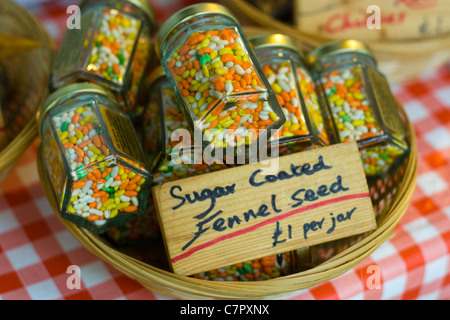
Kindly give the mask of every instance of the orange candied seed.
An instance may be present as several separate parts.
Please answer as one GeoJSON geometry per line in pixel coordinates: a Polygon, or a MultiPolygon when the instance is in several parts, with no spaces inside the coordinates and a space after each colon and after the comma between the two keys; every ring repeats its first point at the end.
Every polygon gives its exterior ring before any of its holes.
{"type": "Polygon", "coordinates": [[[124,195],[130,197],[136,196],[139,194],[135,191],[125,191],[124,195]]]}
{"type": "Polygon", "coordinates": [[[265,267],[270,267],[275,265],[276,263],[276,258],[273,254],[272,256],[265,257],[260,259],[261,264],[265,267]]]}
{"type": "Polygon", "coordinates": [[[176,61],[175,59],[171,59],[168,63],[167,66],[171,69],[175,66],[176,62],[176,61]]]}
{"type": "Polygon", "coordinates": [[[94,221],[99,219],[101,218],[97,215],[93,215],[95,214],[88,216],[88,218],[90,221],[94,221]]]}
{"type": "Polygon", "coordinates": [[[66,143],[62,146],[67,149],[72,148],[75,146],[71,143],[66,143]]]}
{"type": "Polygon", "coordinates": [[[79,122],[80,118],[80,114],[77,112],[75,112],[72,118],[72,122],[73,124],[77,124],[79,122]]]}
{"type": "Polygon", "coordinates": [[[276,94],[276,97],[278,101],[281,106],[284,106],[285,102],[283,98],[282,99],[281,95],[276,94]]]}
{"type": "Polygon", "coordinates": [[[137,182],[143,177],[139,175],[135,175],[130,181],[129,183],[130,185],[133,184],[137,183],[137,182]]]}
{"type": "Polygon", "coordinates": [[[96,208],[97,206],[97,202],[95,201],[90,203],[89,202],[89,207],[92,208],[96,208]]]}
{"type": "Polygon", "coordinates": [[[108,194],[103,190],[99,190],[101,191],[96,192],[95,191],[92,195],[93,198],[100,198],[104,196],[106,194],[108,194]]]}
{"type": "Polygon", "coordinates": [[[229,62],[234,60],[235,56],[234,55],[230,53],[228,53],[224,54],[221,58],[221,61],[225,63],[229,62]]]}
{"type": "Polygon", "coordinates": [[[202,56],[202,55],[211,53],[212,52],[212,48],[208,47],[205,47],[201,48],[199,51],[198,49],[198,53],[197,51],[198,55],[202,56]]]}
{"type": "Polygon", "coordinates": [[[81,180],[78,181],[73,184],[73,189],[79,189],[84,187],[85,185],[85,181],[81,180]]]}
{"type": "Polygon", "coordinates": [[[87,140],[86,140],[82,142],[78,145],[79,148],[83,148],[91,143],[92,141],[93,140],[89,139],[87,140]]]}

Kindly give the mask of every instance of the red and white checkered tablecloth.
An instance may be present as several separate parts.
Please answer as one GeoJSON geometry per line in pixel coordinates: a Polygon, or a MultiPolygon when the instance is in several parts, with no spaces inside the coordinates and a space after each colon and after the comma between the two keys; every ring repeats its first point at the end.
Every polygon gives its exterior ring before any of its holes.
{"type": "MultiPolygon", "coordinates": [[[[450,67],[446,66],[426,73],[407,85],[397,85],[392,87],[394,94],[403,105],[416,131],[419,156],[419,173],[416,187],[410,206],[403,218],[394,230],[394,236],[383,244],[357,266],[340,276],[311,288],[296,292],[287,299],[431,299],[436,300],[450,299],[450,73],[450,67]],[[379,287],[372,288],[369,283],[373,265],[381,272],[381,282],[379,287]]],[[[82,246],[63,226],[53,212],[43,191],[37,171],[36,162],[37,143],[35,142],[24,153],[9,176],[0,185],[0,300],[57,299],[148,299],[152,300],[173,299],[151,292],[106,263],[82,246]],[[74,264],[81,268],[81,289],[69,289],[67,285],[67,267],[74,264]]],[[[49,0],[16,0],[31,9],[43,23],[58,45],[65,29],[66,7],[78,1],[70,0],[53,1],[49,0]]],[[[160,21],[184,6],[198,1],[153,0],[152,2],[160,21]]]]}

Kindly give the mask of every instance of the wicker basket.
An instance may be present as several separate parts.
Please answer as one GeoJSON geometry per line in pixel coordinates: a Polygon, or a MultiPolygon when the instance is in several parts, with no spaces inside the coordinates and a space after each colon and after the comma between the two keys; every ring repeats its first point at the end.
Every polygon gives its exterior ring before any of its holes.
{"type": "MultiPolygon", "coordinates": [[[[408,208],[415,186],[417,171],[417,155],[416,142],[412,126],[401,107],[408,134],[408,142],[412,150],[408,157],[392,177],[377,181],[369,182],[369,188],[373,201],[375,211],[383,213],[377,216],[378,226],[376,230],[359,237],[355,240],[349,239],[353,245],[346,245],[348,248],[322,263],[305,271],[283,277],[265,281],[255,282],[219,282],[196,279],[191,277],[181,276],[168,271],[165,253],[158,248],[147,247],[145,254],[114,247],[102,238],[63,219],[59,219],[80,243],[98,257],[130,277],[136,280],[149,290],[164,295],[182,299],[274,299],[283,298],[295,291],[307,288],[338,276],[351,269],[369,255],[386,240],[392,236],[391,232],[398,223],[408,208]]],[[[39,174],[46,194],[54,211],[58,213],[58,207],[46,175],[43,169],[42,157],[39,148],[38,161],[39,174]]],[[[335,247],[341,246],[338,242],[335,247]]]]}
{"type": "MultiPolygon", "coordinates": [[[[444,64],[450,60],[450,38],[449,33],[441,36],[426,37],[418,39],[392,40],[381,40],[371,41],[368,43],[373,51],[378,62],[379,68],[388,78],[391,84],[401,83],[405,83],[428,71],[444,64]]],[[[291,24],[284,23],[274,18],[245,0],[228,0],[223,3],[228,6],[245,25],[254,28],[247,28],[246,32],[249,36],[255,32],[260,32],[262,27],[268,32],[276,32],[285,34],[291,36],[298,42],[298,46],[306,53],[313,48],[330,41],[337,40],[318,34],[311,34],[299,29],[291,24]]]]}
{"type": "Polygon", "coordinates": [[[20,156],[31,144],[37,136],[37,126],[35,116],[37,110],[48,94],[47,84],[50,77],[51,67],[56,51],[53,41],[38,20],[27,10],[11,0],[1,0],[0,5],[0,32],[6,34],[38,41],[39,46],[29,50],[23,50],[1,62],[5,72],[7,97],[5,103],[5,128],[10,141],[0,152],[0,183],[6,177],[20,156]]]}

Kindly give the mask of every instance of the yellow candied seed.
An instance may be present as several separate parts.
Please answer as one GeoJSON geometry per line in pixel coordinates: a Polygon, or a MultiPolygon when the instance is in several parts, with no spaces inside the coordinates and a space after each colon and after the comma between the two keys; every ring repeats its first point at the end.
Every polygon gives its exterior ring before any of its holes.
{"type": "Polygon", "coordinates": [[[68,141],[73,144],[76,144],[77,140],[78,139],[74,136],[73,136],[69,138],[68,141]]]}
{"type": "Polygon", "coordinates": [[[375,123],[376,122],[374,118],[370,116],[368,117],[366,117],[365,120],[367,123],[375,123]]]}
{"type": "Polygon", "coordinates": [[[186,98],[189,103],[192,104],[195,102],[196,102],[195,97],[191,96],[192,95],[188,95],[186,98]]]}
{"type": "Polygon", "coordinates": [[[196,82],[198,83],[192,84],[190,86],[190,91],[198,91],[199,89],[202,84],[201,82],[196,82]]]}
{"type": "Polygon", "coordinates": [[[82,113],[86,110],[82,107],[77,107],[76,110],[76,112],[81,114],[82,113]]]}
{"type": "Polygon", "coordinates": [[[94,154],[89,160],[90,162],[91,163],[95,161],[96,161],[97,157],[98,156],[94,154]]]}
{"type": "Polygon", "coordinates": [[[208,55],[210,56],[210,60],[212,61],[216,58],[218,54],[217,51],[213,51],[208,55]]]}
{"type": "Polygon", "coordinates": [[[115,204],[119,204],[121,202],[119,197],[115,197],[114,200],[115,204]]]}
{"type": "Polygon", "coordinates": [[[352,125],[355,127],[357,127],[365,124],[364,120],[354,120],[353,122],[352,120],[352,125]]]}
{"type": "Polygon", "coordinates": [[[242,62],[250,62],[250,60],[248,56],[246,55],[242,57],[242,62]]]}
{"type": "Polygon", "coordinates": [[[228,53],[232,53],[232,49],[230,47],[227,47],[220,49],[218,53],[222,56],[228,53]]]}
{"type": "Polygon", "coordinates": [[[283,132],[282,136],[283,135],[285,137],[290,137],[295,135],[291,132],[283,132]]]}
{"type": "Polygon", "coordinates": [[[184,79],[188,78],[188,77],[190,74],[190,70],[187,70],[183,72],[182,77],[184,79]]]}
{"type": "Polygon", "coordinates": [[[90,151],[94,153],[94,154],[101,155],[101,151],[97,148],[93,146],[89,146],[88,149],[90,151]]]}
{"type": "Polygon", "coordinates": [[[300,124],[298,123],[293,123],[289,128],[291,132],[298,130],[300,128],[300,124]]]}
{"type": "Polygon", "coordinates": [[[335,102],[335,105],[338,106],[342,106],[344,102],[344,99],[341,98],[335,102]]]}
{"type": "Polygon", "coordinates": [[[202,67],[202,71],[204,76],[207,77],[211,76],[209,75],[209,71],[205,63],[202,67]]]}
{"type": "Polygon", "coordinates": [[[81,139],[83,139],[84,135],[83,134],[79,129],[75,134],[76,138],[81,139]]]}
{"type": "MultiPolygon", "coordinates": [[[[106,206],[106,210],[111,210],[115,208],[116,204],[116,202],[115,204],[114,202],[110,204],[106,206]]],[[[114,201],[114,199],[112,200],[114,201]]]]}
{"type": "Polygon", "coordinates": [[[110,218],[110,219],[114,218],[116,215],[117,217],[118,211],[117,209],[113,209],[112,211],[111,209],[110,218]]]}
{"type": "Polygon", "coordinates": [[[283,125],[283,128],[288,128],[293,124],[289,121],[286,121],[283,125]]]}
{"type": "Polygon", "coordinates": [[[76,196],[74,196],[70,198],[70,202],[72,202],[76,201],[78,197],[76,196]]]}
{"type": "Polygon", "coordinates": [[[340,99],[341,99],[339,95],[336,94],[328,98],[328,100],[331,104],[332,103],[340,99]]]}
{"type": "Polygon", "coordinates": [[[139,186],[140,186],[145,183],[146,179],[145,178],[141,178],[136,184],[139,186]]]}
{"type": "Polygon", "coordinates": [[[126,190],[120,190],[114,193],[115,198],[116,197],[121,197],[123,194],[124,196],[124,194],[126,190]]]}
{"type": "Polygon", "coordinates": [[[270,111],[269,116],[273,121],[277,121],[278,120],[278,116],[273,112],[271,112],[270,111]]]}
{"type": "MultiPolygon", "coordinates": [[[[202,84],[201,85],[198,89],[198,92],[202,92],[201,93],[209,89],[209,88],[211,84],[212,83],[208,81],[202,84]]],[[[205,67],[205,66],[206,65],[202,66],[205,67]]],[[[212,98],[211,96],[210,98],[212,98]]]]}
{"type": "Polygon", "coordinates": [[[273,89],[276,94],[280,94],[282,92],[282,88],[281,87],[278,83],[274,83],[272,86],[273,89]]]}
{"type": "Polygon", "coordinates": [[[235,55],[240,57],[245,55],[244,51],[241,49],[236,49],[235,51],[235,55]]]}
{"type": "Polygon", "coordinates": [[[129,172],[128,174],[128,178],[131,179],[135,177],[136,175],[136,173],[134,172],[129,172]]]}
{"type": "Polygon", "coordinates": [[[355,92],[354,94],[353,92],[353,97],[358,100],[364,100],[365,96],[363,94],[355,92]]]}
{"type": "Polygon", "coordinates": [[[60,135],[60,139],[63,140],[67,138],[69,133],[68,131],[64,131],[66,132],[62,132],[60,135]]]}
{"type": "Polygon", "coordinates": [[[215,73],[219,75],[223,75],[227,73],[228,72],[227,70],[222,68],[217,68],[219,69],[215,69],[215,73]]]}
{"type": "Polygon", "coordinates": [[[256,87],[257,86],[257,82],[256,79],[253,79],[251,83],[252,88],[253,87],[256,87]]]}
{"type": "Polygon", "coordinates": [[[68,211],[71,213],[75,213],[76,211],[72,205],[70,205],[67,210],[68,211]]]}
{"type": "MultiPolygon", "coordinates": [[[[213,63],[212,62],[212,66],[216,69],[221,68],[223,66],[223,62],[220,60],[217,61],[213,63]]],[[[216,72],[217,74],[217,71],[216,72]]]]}
{"type": "MultiPolygon", "coordinates": [[[[196,71],[196,69],[194,68],[189,71],[189,75],[192,77],[195,77],[196,71]]],[[[190,82],[193,83],[191,82],[195,80],[195,79],[190,82]]]]}

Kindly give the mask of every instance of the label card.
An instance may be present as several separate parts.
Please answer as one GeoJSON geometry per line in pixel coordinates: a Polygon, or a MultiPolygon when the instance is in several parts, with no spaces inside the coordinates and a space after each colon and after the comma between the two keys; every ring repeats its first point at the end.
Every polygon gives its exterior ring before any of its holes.
{"type": "Polygon", "coordinates": [[[301,248],[362,233],[376,228],[374,212],[359,152],[355,142],[349,142],[284,156],[272,160],[271,165],[265,163],[249,164],[167,183],[152,188],[153,195],[169,259],[174,272],[183,275],[190,275],[229,265],[301,248]]]}

